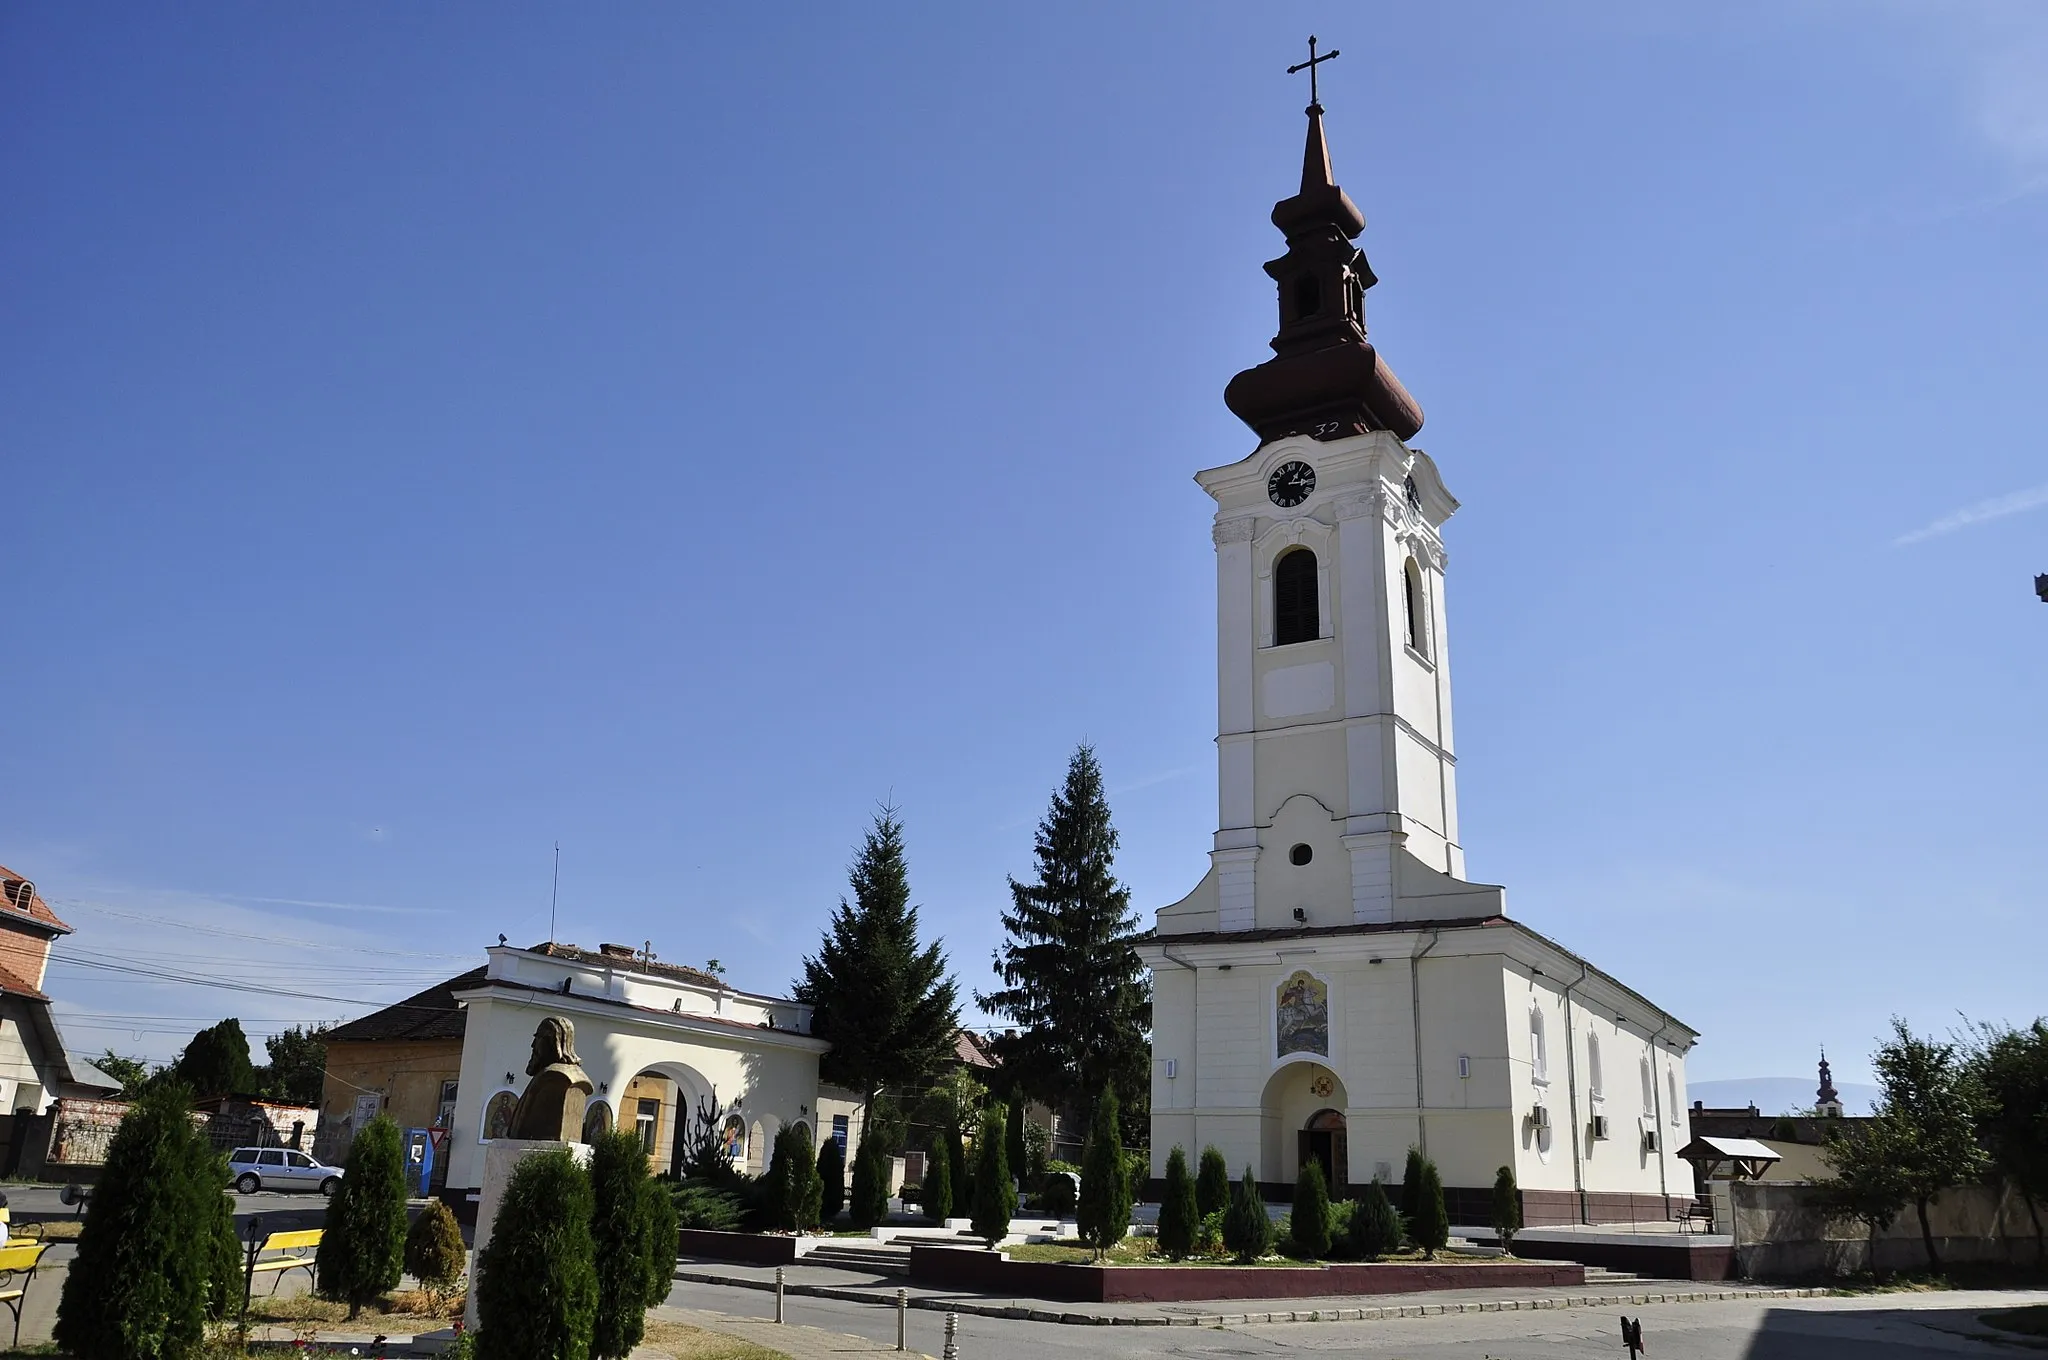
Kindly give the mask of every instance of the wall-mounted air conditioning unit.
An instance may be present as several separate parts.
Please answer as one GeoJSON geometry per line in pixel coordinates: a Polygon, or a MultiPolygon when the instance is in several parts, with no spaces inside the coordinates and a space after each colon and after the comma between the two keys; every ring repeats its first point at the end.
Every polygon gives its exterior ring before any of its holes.
{"type": "Polygon", "coordinates": [[[1530,1119],[1533,1127],[1537,1129],[1547,1129],[1551,1127],[1550,1113],[1546,1105],[1538,1104],[1532,1107],[1530,1119]]]}
{"type": "Polygon", "coordinates": [[[1592,1119],[1592,1137],[1596,1140],[1607,1140],[1609,1136],[1609,1121],[1607,1116],[1603,1114],[1593,1114],[1592,1119]]]}

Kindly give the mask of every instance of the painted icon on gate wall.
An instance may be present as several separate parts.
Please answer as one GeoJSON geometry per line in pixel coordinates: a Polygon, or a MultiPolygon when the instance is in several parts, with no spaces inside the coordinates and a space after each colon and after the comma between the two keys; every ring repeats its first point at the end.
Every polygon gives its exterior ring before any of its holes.
{"type": "Polygon", "coordinates": [[[1311,1053],[1328,1057],[1329,1049],[1328,986],[1304,970],[1298,970],[1285,980],[1279,987],[1276,1012],[1277,1056],[1295,1053],[1311,1053]]]}

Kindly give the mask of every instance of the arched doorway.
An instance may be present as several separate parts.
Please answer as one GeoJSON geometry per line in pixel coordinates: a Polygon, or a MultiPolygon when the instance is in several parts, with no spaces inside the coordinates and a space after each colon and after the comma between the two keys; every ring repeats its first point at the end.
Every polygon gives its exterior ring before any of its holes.
{"type": "Polygon", "coordinates": [[[1348,1192],[1348,1137],[1345,1117],[1339,1110],[1324,1108],[1312,1114],[1298,1134],[1298,1165],[1306,1165],[1311,1159],[1321,1164],[1327,1188],[1333,1197],[1340,1197],[1348,1192]]]}

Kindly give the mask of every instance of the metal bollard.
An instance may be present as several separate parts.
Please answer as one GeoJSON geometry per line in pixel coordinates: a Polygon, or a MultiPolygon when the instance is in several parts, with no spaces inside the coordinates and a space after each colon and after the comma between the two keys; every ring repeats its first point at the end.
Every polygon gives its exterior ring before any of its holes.
{"type": "Polygon", "coordinates": [[[948,1311],[945,1318],[942,1360],[959,1360],[959,1350],[957,1342],[958,1318],[956,1312],[948,1311]]]}
{"type": "Polygon", "coordinates": [[[907,1289],[899,1287],[897,1291],[897,1335],[896,1350],[902,1352],[907,1350],[907,1289]]]}
{"type": "Polygon", "coordinates": [[[774,1321],[778,1324],[784,1323],[784,1267],[778,1266],[776,1270],[775,1281],[775,1312],[774,1321]]]}

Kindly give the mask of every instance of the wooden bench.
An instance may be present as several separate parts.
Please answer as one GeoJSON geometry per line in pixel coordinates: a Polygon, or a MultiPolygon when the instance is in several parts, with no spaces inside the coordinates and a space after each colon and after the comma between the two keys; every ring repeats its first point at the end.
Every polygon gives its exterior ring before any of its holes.
{"type": "Polygon", "coordinates": [[[244,1310],[253,1292],[253,1281],[260,1272],[273,1275],[273,1295],[284,1272],[303,1268],[312,1279],[315,1268],[316,1250],[324,1233],[321,1228],[268,1233],[260,1238],[253,1236],[249,1239],[246,1264],[244,1310]],[[278,1253],[272,1257],[263,1254],[272,1252],[278,1253]]]}
{"type": "Polygon", "coordinates": [[[14,1316],[14,1345],[18,1347],[22,1309],[25,1305],[25,1295],[34,1278],[41,1259],[50,1244],[38,1241],[19,1241],[0,1246],[0,1304],[4,1304],[14,1316]]]}

